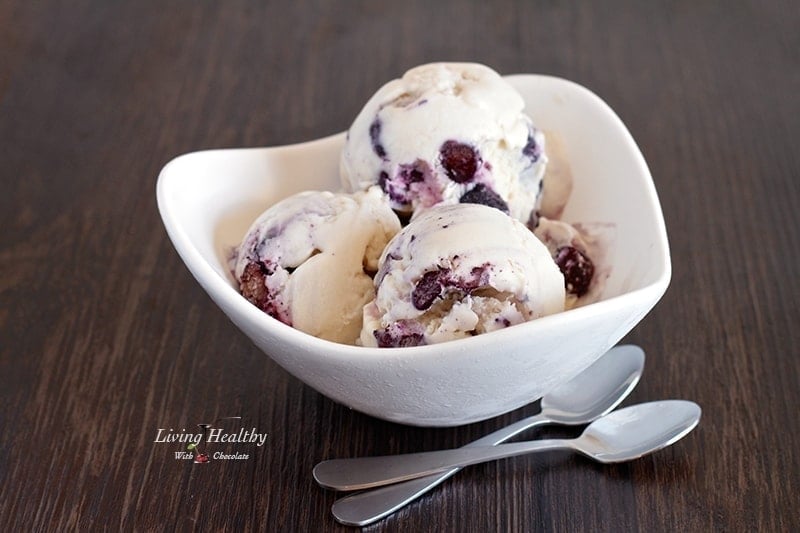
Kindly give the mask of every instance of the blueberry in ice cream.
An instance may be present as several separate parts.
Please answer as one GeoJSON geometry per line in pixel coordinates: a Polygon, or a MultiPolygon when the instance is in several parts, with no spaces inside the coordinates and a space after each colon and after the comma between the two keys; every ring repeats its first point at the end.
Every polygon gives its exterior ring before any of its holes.
{"type": "Polygon", "coordinates": [[[594,301],[602,291],[609,270],[605,260],[610,245],[612,228],[607,225],[597,224],[571,224],[561,221],[540,217],[534,233],[546,247],[563,275],[566,292],[566,308],[568,309],[594,301]]]}
{"type": "Polygon", "coordinates": [[[564,310],[565,285],[563,276],[548,250],[525,225],[494,208],[482,204],[459,203],[432,207],[420,213],[389,242],[380,259],[379,268],[374,281],[376,292],[374,300],[365,306],[361,343],[366,346],[392,347],[431,344],[475,335],[507,327],[564,310]]]}
{"type": "Polygon", "coordinates": [[[594,265],[590,258],[583,252],[574,246],[570,245],[566,245],[556,248],[554,255],[554,259],[565,278],[565,286],[568,293],[573,294],[578,297],[585,295],[588,291],[594,274],[594,265]]]}
{"type": "Polygon", "coordinates": [[[256,220],[248,231],[238,251],[234,273],[242,293],[249,301],[273,317],[304,332],[324,339],[351,344],[358,338],[361,329],[362,307],[374,297],[372,277],[378,268],[378,260],[386,244],[400,230],[400,223],[381,192],[376,189],[348,195],[313,191],[299,193],[274,204],[256,220]]]}
{"type": "Polygon", "coordinates": [[[364,190],[377,184],[398,213],[408,216],[437,204],[479,203],[500,209],[526,224],[536,210],[547,160],[544,135],[523,112],[524,100],[499,74],[486,66],[470,63],[433,63],[414,68],[380,88],[365,105],[351,126],[341,157],[341,176],[346,189],[352,191],[364,190]]]}

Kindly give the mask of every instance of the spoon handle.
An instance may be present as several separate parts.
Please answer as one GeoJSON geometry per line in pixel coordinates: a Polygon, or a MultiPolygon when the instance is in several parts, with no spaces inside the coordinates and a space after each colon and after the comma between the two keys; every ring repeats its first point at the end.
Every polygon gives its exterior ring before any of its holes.
{"type": "MultiPolygon", "coordinates": [[[[332,513],[337,521],[346,525],[365,526],[394,512],[435,487],[459,471],[461,467],[457,467],[444,472],[348,496],[338,500],[332,505],[332,513]]],[[[545,415],[539,414],[521,420],[487,435],[464,446],[464,448],[486,446],[492,446],[502,443],[525,430],[551,422],[545,415]]]]}
{"type": "Polygon", "coordinates": [[[555,439],[505,444],[496,446],[470,447],[448,450],[399,455],[328,460],[317,464],[313,471],[314,478],[321,486],[343,491],[364,489],[422,477],[459,467],[536,452],[564,449],[572,449],[572,440],[555,439]]]}

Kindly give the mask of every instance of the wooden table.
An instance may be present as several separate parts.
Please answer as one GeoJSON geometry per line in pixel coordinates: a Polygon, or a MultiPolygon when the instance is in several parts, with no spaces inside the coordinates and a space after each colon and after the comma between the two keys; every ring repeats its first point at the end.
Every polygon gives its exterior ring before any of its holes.
{"type": "Polygon", "coordinates": [[[375,88],[412,66],[433,60],[474,60],[506,73],[537,72],[562,76],[589,87],[611,104],[628,126],[650,165],[666,218],[675,273],[664,299],[625,340],[648,351],[646,375],[627,403],[674,397],[696,400],[705,410],[699,429],[675,446],[645,459],[609,468],[564,453],[525,457],[473,467],[373,528],[391,531],[800,531],[800,326],[800,149],[800,9],[793,1],[560,3],[548,2],[394,2],[139,2],[2,0],[0,15],[0,530],[345,530],[328,513],[336,495],[317,488],[309,475],[315,462],[330,457],[419,451],[458,446],[537,410],[533,405],[502,417],[454,429],[419,429],[376,420],[335,404],[281,370],[235,328],[194,281],[167,239],[155,205],[155,179],[161,167],[177,154],[207,148],[278,145],[311,139],[344,130],[375,88]],[[199,465],[174,459],[175,446],[154,442],[159,428],[180,429],[201,421],[234,415],[269,436],[263,447],[250,447],[250,459],[199,465]]]}

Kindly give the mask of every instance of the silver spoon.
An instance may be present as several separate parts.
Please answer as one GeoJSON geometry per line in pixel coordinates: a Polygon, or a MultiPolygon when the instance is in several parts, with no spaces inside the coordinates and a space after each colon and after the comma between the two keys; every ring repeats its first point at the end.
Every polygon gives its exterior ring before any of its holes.
{"type": "Polygon", "coordinates": [[[390,456],[332,460],[319,463],[314,469],[314,478],[322,486],[339,490],[356,490],[404,481],[459,467],[536,452],[566,449],[576,451],[601,463],[613,463],[631,460],[660,449],[675,442],[690,432],[698,423],[702,411],[696,403],[680,400],[668,400],[640,404],[615,411],[592,422],[578,438],[542,440],[487,446],[390,456]]]}
{"type": "MultiPolygon", "coordinates": [[[[645,356],[641,348],[631,345],[623,345],[611,349],[592,365],[570,381],[558,387],[543,397],[539,414],[526,418],[487,435],[467,445],[471,447],[497,445],[528,429],[545,424],[579,425],[587,423],[613,410],[635,387],[643,371],[645,356]]],[[[456,467],[446,472],[348,496],[333,503],[332,512],[337,521],[347,525],[364,526],[386,517],[432,489],[461,469],[456,467]]]]}

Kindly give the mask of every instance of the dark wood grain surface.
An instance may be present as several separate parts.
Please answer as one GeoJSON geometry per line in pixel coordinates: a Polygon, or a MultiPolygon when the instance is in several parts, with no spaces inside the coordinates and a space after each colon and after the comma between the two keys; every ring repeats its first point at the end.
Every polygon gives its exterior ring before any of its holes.
{"type": "Polygon", "coordinates": [[[612,468],[563,454],[524,457],[471,468],[372,529],[392,531],[800,531],[800,306],[800,8],[796,2],[510,2],[141,2],[0,0],[0,530],[345,530],[328,513],[336,495],[312,484],[313,464],[330,457],[419,451],[458,446],[537,410],[535,405],[492,420],[452,429],[420,429],[379,421],[335,404],[289,375],[249,343],[197,285],[168,241],[155,204],[155,179],[162,165],[178,154],[199,149],[287,144],[343,131],[375,88],[412,66],[436,59],[484,62],[502,73],[531,72],[558,75],[583,84],[602,96],[625,121],[649,162],[666,218],[675,273],[664,299],[626,339],[648,351],[646,375],[627,403],[672,397],[696,400],[705,410],[700,427],[681,443],[650,457],[612,468]],[[232,414],[269,436],[263,448],[250,447],[250,459],[199,466],[175,459],[171,445],[154,443],[158,428],[181,428],[232,414]]]}

